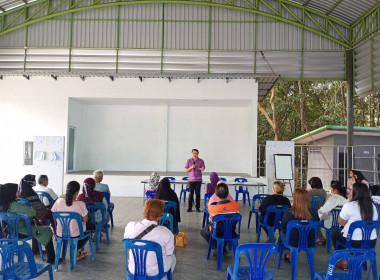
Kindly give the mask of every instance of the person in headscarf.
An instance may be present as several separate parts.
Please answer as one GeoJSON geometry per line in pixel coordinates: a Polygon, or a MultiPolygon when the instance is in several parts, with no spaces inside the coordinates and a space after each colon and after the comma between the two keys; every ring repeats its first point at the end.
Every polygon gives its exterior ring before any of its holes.
{"type": "Polygon", "coordinates": [[[20,197],[26,199],[30,202],[32,209],[33,207],[36,211],[36,216],[43,224],[44,222],[43,220],[47,219],[51,221],[51,225],[53,229],[54,235],[55,233],[55,225],[53,221],[53,218],[51,210],[46,207],[40,200],[37,194],[34,190],[33,188],[36,184],[35,175],[29,174],[27,175],[26,175],[21,179],[19,187],[20,197]]]}
{"type": "MultiPolygon", "coordinates": [[[[8,183],[0,186],[0,212],[12,212],[21,213],[25,214],[31,218],[36,217],[36,212],[35,208],[22,204],[16,201],[16,199],[19,193],[18,190],[19,188],[17,184],[8,183]]],[[[45,246],[47,253],[47,262],[53,264],[54,264],[55,260],[55,256],[54,247],[52,240],[52,231],[50,227],[46,226],[40,225],[34,220],[33,221],[34,225],[32,225],[32,249],[35,254],[39,252],[37,240],[43,245],[45,246]]],[[[28,233],[26,225],[23,221],[18,224],[18,233],[20,238],[28,237],[28,233]]]]}
{"type": "Polygon", "coordinates": [[[325,198],[326,200],[326,191],[324,190],[322,182],[320,178],[318,177],[313,177],[308,181],[309,185],[310,183],[311,189],[308,189],[310,197],[311,196],[321,196],[325,198]]]}
{"type": "MultiPolygon", "coordinates": [[[[92,178],[91,177],[84,180],[82,189],[82,193],[78,195],[78,201],[89,202],[102,202],[106,210],[106,217],[105,217],[108,224],[109,219],[109,215],[107,211],[108,207],[108,204],[106,199],[101,192],[95,190],[96,185],[96,181],[92,178]]],[[[96,212],[100,214],[95,214],[95,217],[96,223],[101,223],[102,218],[100,212],[96,212]]]]}
{"type": "MultiPolygon", "coordinates": [[[[177,223],[181,222],[180,213],[179,202],[177,194],[175,193],[171,187],[170,180],[166,178],[165,178],[160,181],[160,182],[156,193],[154,198],[157,199],[175,202],[177,206],[176,215],[176,219],[177,223]]],[[[170,213],[173,214],[175,213],[170,213]]]]}
{"type": "Polygon", "coordinates": [[[156,191],[159,185],[160,181],[160,176],[158,172],[153,172],[150,176],[148,183],[146,187],[145,192],[150,191],[156,191]]]}
{"type": "Polygon", "coordinates": [[[210,172],[210,184],[209,182],[206,186],[206,192],[204,193],[215,193],[215,191],[217,184],[219,180],[218,174],[216,172],[212,172],[211,174],[210,172]]]}

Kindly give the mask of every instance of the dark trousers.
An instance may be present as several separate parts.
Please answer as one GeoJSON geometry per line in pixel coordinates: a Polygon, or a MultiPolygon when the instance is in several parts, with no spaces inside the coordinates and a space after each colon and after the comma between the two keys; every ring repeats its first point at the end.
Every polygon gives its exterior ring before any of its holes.
{"type": "MultiPolygon", "coordinates": [[[[47,262],[50,263],[54,263],[55,259],[55,255],[54,246],[52,240],[50,240],[50,241],[45,247],[47,255],[47,262]]],[[[32,250],[35,254],[39,252],[38,243],[36,239],[34,237],[32,240],[32,250]]]]}
{"type": "MultiPolygon", "coordinates": [[[[333,230],[332,233],[332,240],[335,250],[345,249],[345,247],[338,246],[340,248],[337,248],[337,243],[338,241],[342,244],[345,245],[346,243],[346,237],[344,237],[342,231],[341,233],[341,229],[337,230],[333,230]]],[[[361,246],[361,240],[351,240],[351,246],[354,248],[360,248],[361,246]]],[[[374,239],[370,241],[370,247],[373,248],[375,247],[377,239],[374,239]]]]}
{"type": "Polygon", "coordinates": [[[196,201],[195,203],[196,209],[200,209],[200,194],[202,182],[189,182],[189,186],[190,192],[188,202],[188,208],[191,209],[192,207],[194,195],[194,191],[195,191],[196,197],[196,201]]]}

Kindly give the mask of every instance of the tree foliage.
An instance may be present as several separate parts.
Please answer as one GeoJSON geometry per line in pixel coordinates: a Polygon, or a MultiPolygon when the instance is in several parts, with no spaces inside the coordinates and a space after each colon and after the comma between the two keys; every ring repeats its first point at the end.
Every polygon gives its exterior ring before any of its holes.
{"type": "MultiPolygon", "coordinates": [[[[271,94],[267,95],[260,105],[266,111],[269,116],[273,116],[273,109],[274,107],[279,137],[279,141],[286,141],[325,125],[346,125],[346,82],[340,81],[331,82],[323,81],[280,81],[275,88],[275,94],[273,100],[274,106],[270,105],[271,94]]],[[[361,98],[354,96],[354,120],[356,126],[380,126],[380,120],[379,116],[380,108],[380,94],[376,93],[366,97],[361,98]]],[[[268,140],[273,140],[275,135],[272,127],[268,122],[267,118],[259,110],[258,117],[258,143],[264,143],[268,140]]]]}

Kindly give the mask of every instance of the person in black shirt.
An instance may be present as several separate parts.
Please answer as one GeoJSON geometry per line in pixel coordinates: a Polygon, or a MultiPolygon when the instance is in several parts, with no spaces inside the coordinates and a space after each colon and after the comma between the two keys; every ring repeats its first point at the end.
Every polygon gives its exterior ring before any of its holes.
{"type": "MultiPolygon", "coordinates": [[[[283,191],[284,193],[285,186],[284,182],[280,181],[275,181],[273,184],[272,189],[273,195],[268,196],[264,199],[259,207],[260,214],[260,222],[264,223],[264,219],[266,212],[267,207],[271,205],[284,205],[290,207],[291,207],[290,201],[287,197],[283,196],[283,191]]],[[[267,222],[271,227],[274,223],[274,214],[270,214],[267,222]]],[[[268,235],[267,229],[263,228],[267,234],[268,235]]],[[[267,242],[270,239],[268,238],[267,242]]]]}

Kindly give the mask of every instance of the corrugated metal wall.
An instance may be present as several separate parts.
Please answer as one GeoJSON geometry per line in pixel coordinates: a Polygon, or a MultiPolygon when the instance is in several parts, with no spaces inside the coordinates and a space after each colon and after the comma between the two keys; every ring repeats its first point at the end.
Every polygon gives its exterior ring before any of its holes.
{"type": "Polygon", "coordinates": [[[355,80],[356,92],[360,95],[364,96],[373,92],[380,90],[380,35],[377,36],[368,41],[355,49],[355,80]]]}
{"type": "MultiPolygon", "coordinates": [[[[0,37],[0,70],[40,70],[121,72],[153,72],[238,73],[272,73],[267,61],[276,73],[285,78],[325,78],[344,79],[344,51],[342,46],[316,34],[273,19],[240,11],[204,6],[173,4],[150,4],[148,5],[129,5],[87,10],[70,15],[65,15],[35,24],[0,37]],[[10,52],[14,60],[6,59],[10,52]],[[262,50],[266,59],[262,58],[262,50]]],[[[91,0],[85,0],[79,6],[87,6],[91,0]]],[[[62,11],[68,8],[65,3],[57,10],[62,11]]],[[[297,9],[291,9],[298,17],[302,16],[297,9]]],[[[294,20],[291,14],[285,11],[284,16],[294,20]]],[[[53,6],[60,0],[53,0],[53,6]]]]}

